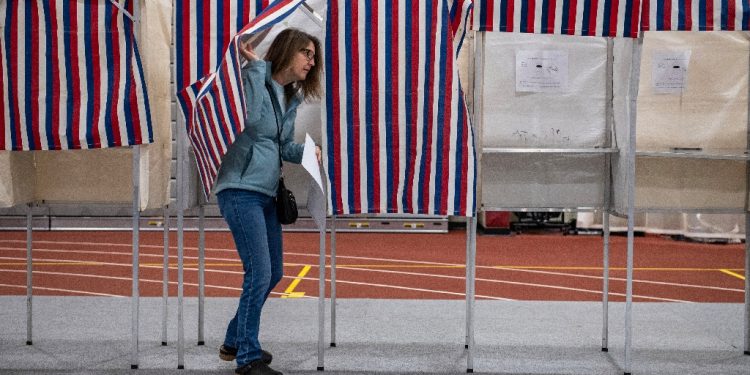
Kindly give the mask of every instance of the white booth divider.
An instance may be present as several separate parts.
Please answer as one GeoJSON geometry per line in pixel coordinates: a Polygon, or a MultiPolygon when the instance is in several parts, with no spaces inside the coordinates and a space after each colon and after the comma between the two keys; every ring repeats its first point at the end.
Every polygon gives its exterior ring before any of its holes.
{"type": "Polygon", "coordinates": [[[486,211],[512,211],[577,212],[598,210],[603,213],[602,351],[608,351],[609,259],[609,221],[611,201],[611,165],[622,148],[616,133],[622,126],[626,131],[629,122],[627,78],[628,55],[619,54],[637,33],[639,2],[631,1],[622,2],[619,7],[610,7],[607,2],[596,3],[587,15],[574,5],[564,3],[561,8],[536,10],[525,1],[496,0],[475,4],[474,29],[478,31],[475,76],[475,116],[482,140],[480,151],[481,208],[486,211]]]}
{"type": "Polygon", "coordinates": [[[602,351],[608,351],[609,235],[608,227],[610,182],[609,172],[610,156],[618,151],[613,141],[613,91],[627,88],[613,87],[614,41],[601,38],[564,35],[544,35],[482,32],[478,37],[475,74],[475,114],[482,136],[480,171],[482,208],[487,211],[550,211],[557,212],[602,210],[604,214],[603,265],[603,284],[602,351]],[[563,57],[550,63],[565,63],[561,70],[562,79],[568,83],[550,92],[539,89],[527,93],[517,89],[521,79],[518,66],[529,62],[522,56],[530,52],[540,55],[552,52],[563,57]]]}
{"type": "MultiPolygon", "coordinates": [[[[747,154],[749,117],[748,106],[748,68],[750,61],[749,39],[746,33],[719,31],[709,33],[655,31],[645,32],[632,52],[630,105],[631,121],[629,130],[621,140],[626,146],[617,163],[620,167],[613,171],[615,182],[614,210],[627,215],[628,247],[627,261],[625,373],[631,373],[632,357],[632,296],[635,213],[663,212],[703,214],[744,214],[746,227],[750,217],[747,213],[747,189],[750,167],[747,154]],[[665,75],[665,68],[672,71],[665,75]]],[[[745,354],[750,354],[750,282],[745,277],[745,307],[744,320],[745,354]]],[[[746,276],[750,260],[750,246],[745,240],[746,276]]],[[[727,25],[718,25],[718,30],[727,25]]]]}

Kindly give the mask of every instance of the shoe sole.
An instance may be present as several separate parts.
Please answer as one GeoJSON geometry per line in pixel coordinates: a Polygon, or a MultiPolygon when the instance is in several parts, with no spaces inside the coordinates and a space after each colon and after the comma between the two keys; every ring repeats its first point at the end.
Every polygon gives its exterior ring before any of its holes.
{"type": "MultiPolygon", "coordinates": [[[[233,361],[236,359],[236,355],[232,354],[224,353],[219,353],[219,356],[221,360],[226,361],[233,361]]],[[[270,364],[272,361],[272,357],[271,360],[266,361],[265,358],[263,362],[267,364],[270,364]]]]}

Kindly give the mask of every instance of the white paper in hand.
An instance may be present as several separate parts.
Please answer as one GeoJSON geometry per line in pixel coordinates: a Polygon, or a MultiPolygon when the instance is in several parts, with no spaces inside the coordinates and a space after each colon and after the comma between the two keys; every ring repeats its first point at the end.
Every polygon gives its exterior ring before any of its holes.
{"type": "Polygon", "coordinates": [[[302,161],[302,166],[311,176],[316,183],[310,184],[308,193],[307,208],[319,229],[324,229],[326,221],[326,202],[319,165],[315,152],[316,146],[309,134],[305,135],[305,144],[302,161]]]}

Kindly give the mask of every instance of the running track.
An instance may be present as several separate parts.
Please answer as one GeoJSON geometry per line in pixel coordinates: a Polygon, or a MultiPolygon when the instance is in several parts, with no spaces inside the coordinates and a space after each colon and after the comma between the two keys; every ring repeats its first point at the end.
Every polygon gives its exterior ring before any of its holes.
{"type": "MultiPolygon", "coordinates": [[[[337,298],[464,299],[466,238],[464,230],[453,230],[447,234],[400,234],[337,233],[337,298]]],[[[602,301],[602,238],[598,236],[564,236],[557,234],[523,234],[514,236],[495,236],[481,235],[477,236],[477,299],[568,301],[602,301]]],[[[744,244],[703,244],[677,241],[656,236],[646,236],[635,239],[634,302],[744,302],[744,244]]],[[[33,271],[34,295],[131,296],[131,232],[53,232],[34,232],[33,271]]],[[[284,233],[285,276],[274,292],[275,297],[294,298],[317,297],[319,233],[284,233]]],[[[206,232],[206,297],[239,296],[242,276],[242,269],[229,232],[206,232]]],[[[26,295],[26,232],[0,231],[0,295],[26,295]]],[[[140,296],[161,296],[163,272],[163,232],[142,232],[140,254],[140,296]]],[[[612,236],[610,248],[610,301],[624,301],[626,245],[626,237],[612,236]]],[[[185,232],[185,296],[197,296],[197,232],[185,232]]],[[[172,232],[169,264],[170,296],[177,296],[177,265],[176,236],[172,232]]]]}

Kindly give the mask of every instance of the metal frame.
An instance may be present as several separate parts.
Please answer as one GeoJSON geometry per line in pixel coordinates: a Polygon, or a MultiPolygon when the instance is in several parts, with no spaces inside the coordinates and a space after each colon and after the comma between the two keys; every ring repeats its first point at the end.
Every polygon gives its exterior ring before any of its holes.
{"type": "Polygon", "coordinates": [[[133,222],[132,239],[133,248],[132,255],[132,284],[131,317],[131,369],[138,369],[138,343],[139,313],[139,247],[140,193],[140,146],[133,146],[132,172],[133,176],[133,211],[132,218],[133,222]]]}
{"type": "Polygon", "coordinates": [[[162,331],[161,342],[162,346],[166,346],[168,341],[167,329],[168,313],[168,296],[169,266],[169,223],[170,217],[166,206],[163,210],[163,241],[164,245],[163,258],[163,270],[162,293],[162,331]]]}
{"type": "Polygon", "coordinates": [[[26,345],[33,345],[32,337],[33,317],[32,309],[33,297],[32,285],[33,287],[33,260],[32,256],[33,242],[33,229],[32,225],[33,215],[32,211],[34,206],[30,202],[27,206],[27,211],[26,215],[27,221],[27,227],[26,231],[27,235],[27,294],[26,298],[27,306],[27,334],[26,345]]]}
{"type": "MultiPolygon", "coordinates": [[[[184,163],[183,162],[186,156],[186,142],[187,132],[185,128],[185,122],[181,114],[175,115],[175,135],[177,151],[176,182],[176,196],[177,206],[176,210],[177,222],[177,266],[178,284],[177,288],[178,300],[178,316],[177,327],[178,331],[177,346],[178,362],[177,369],[184,369],[185,346],[184,337],[184,305],[183,301],[184,297],[184,215],[186,180],[184,163]]],[[[173,69],[173,74],[177,73],[173,69]]]]}
{"type": "MultiPolygon", "coordinates": [[[[185,351],[184,332],[184,211],[186,200],[185,188],[187,184],[184,161],[187,156],[187,133],[185,125],[185,120],[181,114],[174,115],[176,128],[175,132],[177,152],[177,169],[176,174],[177,204],[178,270],[178,369],[184,369],[184,357],[185,351]]],[[[205,321],[205,206],[205,202],[199,202],[198,207],[199,212],[198,223],[199,240],[198,249],[198,287],[199,291],[198,300],[198,309],[197,346],[205,345],[204,333],[205,321]]],[[[323,27],[323,19],[304,1],[299,8],[321,27],[323,27]]],[[[322,232],[321,248],[323,265],[325,260],[325,227],[322,232]]],[[[176,82],[176,73],[173,68],[173,81],[176,82]]],[[[321,278],[324,282],[324,275],[325,269],[323,269],[321,278]]],[[[321,294],[324,295],[325,289],[323,285],[321,294]]]]}
{"type": "MultiPolygon", "coordinates": [[[[326,242],[325,235],[326,229],[324,225],[320,230],[319,255],[319,278],[318,317],[318,331],[317,354],[317,371],[324,371],[325,312],[325,294],[326,252],[326,242]]],[[[335,347],[335,252],[335,226],[336,219],[333,215],[330,220],[331,228],[331,322],[331,347],[335,347]]]]}
{"type": "MultiPolygon", "coordinates": [[[[474,311],[475,287],[476,237],[477,219],[475,211],[474,217],[467,217],[466,270],[466,325],[465,348],[467,352],[467,373],[473,372],[474,328],[474,311]]],[[[325,228],[320,228],[319,290],[319,318],[317,371],[324,371],[324,337],[325,323],[324,319],[325,309],[325,273],[326,267],[325,244],[325,228]]],[[[330,255],[331,283],[330,310],[331,325],[330,338],[330,347],[336,347],[336,321],[337,317],[336,310],[336,234],[337,222],[341,215],[333,215],[330,219],[331,247],[330,255]]],[[[307,11],[309,16],[314,17],[314,11],[303,1],[303,10],[307,11]]],[[[408,232],[406,230],[395,230],[388,233],[408,232]]]]}
{"type": "Polygon", "coordinates": [[[631,68],[629,93],[628,97],[630,113],[629,114],[630,124],[628,138],[628,148],[626,172],[627,196],[626,200],[627,234],[626,279],[625,333],[624,365],[623,370],[625,374],[631,374],[632,328],[632,305],[634,242],[635,190],[636,120],[636,100],[638,96],[640,69],[640,58],[642,39],[638,38],[634,41],[631,59],[631,68]]]}
{"type": "MultiPolygon", "coordinates": [[[[137,369],[139,365],[138,353],[139,339],[139,245],[140,223],[140,195],[141,145],[132,145],[132,181],[133,185],[132,196],[132,283],[131,306],[131,351],[130,355],[131,369],[137,369]]],[[[33,345],[33,257],[33,213],[34,203],[28,203],[26,212],[27,224],[27,329],[26,345],[33,345]]],[[[167,330],[166,332],[168,277],[168,216],[164,207],[164,265],[162,325],[162,344],[166,345],[167,330]]],[[[133,20],[135,39],[139,40],[141,33],[140,6],[139,2],[135,1],[132,15],[113,2],[120,10],[133,20]]]]}
{"type": "MultiPolygon", "coordinates": [[[[131,146],[132,152],[132,180],[133,184],[132,197],[132,260],[131,311],[131,350],[130,357],[132,369],[138,369],[139,319],[139,245],[140,223],[140,145],[131,146]]],[[[33,208],[36,204],[28,203],[26,212],[27,222],[27,298],[27,330],[26,345],[33,345],[33,256],[33,208]]],[[[162,336],[162,342],[165,346],[166,336],[166,298],[165,296],[162,314],[163,319],[162,336]]],[[[165,228],[165,250],[164,261],[168,262],[167,250],[168,246],[168,234],[165,228]]],[[[167,275],[167,267],[164,271],[164,284],[166,289],[167,275]]]]}
{"type": "MultiPolygon", "coordinates": [[[[477,217],[467,217],[466,266],[466,325],[465,348],[467,352],[467,373],[473,373],[474,325],[474,313],[476,262],[476,239],[477,217]]],[[[324,319],[325,311],[325,272],[326,268],[325,235],[326,227],[320,229],[319,287],[318,346],[317,371],[324,371],[324,337],[325,323],[324,319]]],[[[331,272],[330,281],[331,285],[330,308],[331,329],[330,334],[330,347],[336,347],[336,254],[336,224],[341,215],[333,215],[330,219],[331,247],[330,254],[330,268],[331,272]]]]}
{"type": "MultiPolygon", "coordinates": [[[[140,221],[140,188],[141,150],[140,144],[132,147],[132,175],[133,185],[132,244],[133,248],[132,255],[132,285],[131,318],[131,369],[137,369],[139,364],[138,358],[139,322],[139,243],[140,221]]],[[[141,35],[140,10],[140,3],[134,0],[133,7],[133,17],[135,37],[138,41],[141,35]]]]}
{"type": "MultiPolygon", "coordinates": [[[[512,154],[522,153],[535,154],[602,155],[604,160],[604,170],[608,175],[604,182],[602,206],[598,207],[506,207],[501,204],[488,206],[483,205],[484,210],[520,211],[567,212],[579,212],[603,210],[603,273],[602,296],[602,327],[601,350],[607,353],[609,340],[608,336],[609,272],[610,233],[609,222],[612,182],[609,173],[612,155],[619,153],[619,149],[612,147],[612,134],[614,130],[613,109],[613,38],[607,38],[606,105],[605,125],[606,131],[605,147],[595,148],[539,148],[517,147],[483,148],[481,154],[512,154]]],[[[477,37],[475,38],[476,50],[474,54],[474,104],[475,108],[474,115],[475,127],[483,123],[481,114],[483,91],[485,36],[485,32],[477,32],[477,37]]],[[[470,367],[467,371],[472,372],[470,367]]]]}
{"type": "MultiPolygon", "coordinates": [[[[636,186],[635,182],[636,162],[637,157],[681,158],[746,161],[746,191],[750,186],[750,158],[748,154],[750,147],[750,102],[748,102],[748,149],[730,150],[648,150],[638,151],[636,147],[636,114],[640,77],[640,70],[643,36],[642,32],[633,44],[629,93],[630,107],[630,122],[626,177],[627,189],[626,215],[627,219],[627,259],[625,329],[625,353],[623,370],[625,375],[630,375],[632,371],[632,314],[633,292],[634,224],[634,214],[642,212],[719,213],[744,214],[746,227],[745,238],[745,295],[743,319],[744,345],[744,355],[750,355],[750,244],[747,240],[747,231],[750,226],[750,216],[747,196],[744,209],[725,208],[692,209],[670,208],[637,208],[635,203],[636,186]]],[[[750,93],[750,84],[748,89],[750,93]]]]}
{"type": "Polygon", "coordinates": [[[198,296],[198,338],[197,345],[201,346],[205,345],[204,336],[205,306],[205,205],[199,203],[199,215],[198,222],[199,232],[198,255],[198,287],[199,291],[198,296]]]}

